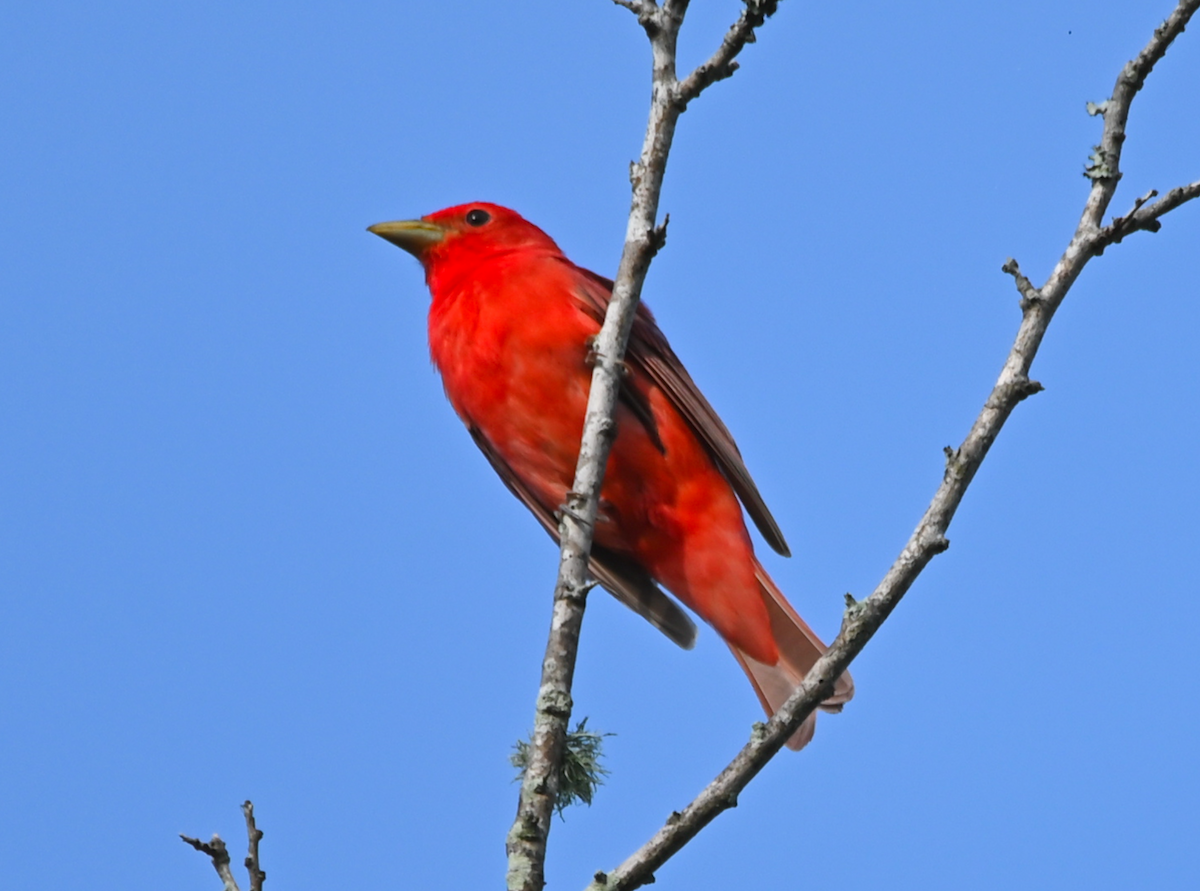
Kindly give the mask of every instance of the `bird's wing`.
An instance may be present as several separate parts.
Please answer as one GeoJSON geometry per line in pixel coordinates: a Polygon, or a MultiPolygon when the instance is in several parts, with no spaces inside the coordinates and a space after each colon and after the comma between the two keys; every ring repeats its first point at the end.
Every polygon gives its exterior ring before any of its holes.
{"type": "MultiPolygon", "coordinates": [[[[652,315],[644,305],[639,302],[626,353],[626,362],[642,371],[665,393],[699,438],[746,508],[750,516],[768,544],[781,555],[790,556],[790,550],[777,523],[771,514],[748,471],[732,436],[711,405],[700,391],[656,324],[652,315]]],[[[602,323],[612,292],[613,281],[581,268],[585,280],[578,293],[586,311],[602,323]]],[[[632,391],[633,387],[623,387],[621,392],[632,391]]]]}
{"type": "MultiPolygon", "coordinates": [[[[617,599],[646,619],[680,647],[690,649],[695,645],[697,627],[681,608],[658,587],[646,571],[630,558],[594,544],[590,555],[589,570],[594,578],[617,599]]],[[[558,524],[550,511],[538,501],[506,462],[477,428],[469,426],[470,435],[506,486],[534,515],[555,542],[559,542],[558,524]]]]}

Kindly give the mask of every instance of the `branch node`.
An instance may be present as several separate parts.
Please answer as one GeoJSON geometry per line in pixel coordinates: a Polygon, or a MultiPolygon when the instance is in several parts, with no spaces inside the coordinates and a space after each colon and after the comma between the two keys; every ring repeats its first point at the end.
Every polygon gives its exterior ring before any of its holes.
{"type": "Polygon", "coordinates": [[[586,581],[581,584],[563,583],[556,591],[556,598],[563,600],[577,607],[581,608],[586,605],[587,596],[598,583],[595,579],[589,577],[586,581]]]}
{"type": "Polygon", "coordinates": [[[581,507],[584,499],[575,492],[568,492],[567,499],[567,503],[560,504],[556,512],[556,518],[561,522],[564,517],[569,517],[581,526],[590,528],[594,525],[585,518],[574,505],[579,504],[581,507]]]}
{"type": "MultiPolygon", "coordinates": [[[[594,368],[603,361],[604,355],[598,348],[599,333],[588,336],[585,340],[586,351],[584,361],[585,367],[594,368]]],[[[632,374],[632,370],[628,363],[622,359],[615,364],[615,369],[622,379],[628,378],[632,374]]],[[[602,434],[606,431],[602,430],[602,434]]]]}
{"type": "Polygon", "coordinates": [[[667,233],[670,218],[669,213],[664,216],[663,222],[649,231],[648,236],[650,247],[650,256],[653,257],[666,245],[667,233]]]}
{"type": "Polygon", "coordinates": [[[850,592],[844,594],[845,609],[843,616],[843,626],[854,623],[867,611],[868,607],[866,601],[857,601],[850,592]]]}
{"type": "Polygon", "coordinates": [[[1044,386],[1039,382],[1026,378],[1013,384],[1014,396],[1017,402],[1021,401],[1044,390],[1044,386]]]}
{"type": "Polygon", "coordinates": [[[572,697],[567,693],[547,687],[540,691],[537,700],[537,711],[565,719],[569,719],[573,705],[572,697]]]}
{"type": "Polygon", "coordinates": [[[590,586],[586,586],[581,588],[570,584],[565,583],[556,589],[556,599],[569,603],[575,606],[585,605],[587,596],[590,590],[590,586]]]}
{"type": "Polygon", "coordinates": [[[1141,229],[1157,232],[1161,227],[1161,222],[1155,218],[1139,218],[1139,210],[1159,194],[1157,190],[1153,189],[1135,200],[1133,208],[1124,216],[1114,218],[1111,223],[1100,232],[1098,240],[1102,247],[1111,244],[1119,243],[1128,235],[1141,229]]]}
{"type": "Polygon", "coordinates": [[[1043,295],[1021,271],[1016,259],[1009,257],[1001,268],[1001,271],[1013,276],[1017,289],[1021,295],[1020,306],[1023,312],[1027,312],[1035,306],[1043,302],[1043,295]]]}
{"type": "Polygon", "coordinates": [[[962,471],[961,450],[948,445],[943,448],[943,452],[945,456],[944,479],[949,479],[960,476],[962,471]]]}
{"type": "Polygon", "coordinates": [[[1089,116],[1104,116],[1109,110],[1111,99],[1097,104],[1090,101],[1086,102],[1086,111],[1089,116]]]}
{"type": "Polygon", "coordinates": [[[196,838],[190,837],[180,833],[181,839],[197,850],[209,856],[214,867],[223,882],[223,891],[240,891],[230,868],[231,860],[225,843],[218,834],[213,835],[210,842],[204,842],[196,838]]]}
{"type": "Polygon", "coordinates": [[[635,14],[639,23],[645,30],[648,35],[652,40],[660,30],[660,24],[657,19],[658,7],[654,2],[647,2],[647,0],[612,0],[615,4],[627,9],[635,14]]]}
{"type": "Polygon", "coordinates": [[[181,833],[180,838],[197,850],[211,857],[215,862],[227,863],[231,861],[225,843],[218,834],[214,834],[210,842],[204,842],[197,838],[187,836],[181,833]]]}

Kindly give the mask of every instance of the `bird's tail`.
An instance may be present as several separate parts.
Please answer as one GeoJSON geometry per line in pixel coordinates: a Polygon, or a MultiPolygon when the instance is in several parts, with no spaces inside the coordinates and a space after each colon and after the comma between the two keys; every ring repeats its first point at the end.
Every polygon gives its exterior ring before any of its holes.
{"type": "MultiPolygon", "coordinates": [[[[798,614],[760,564],[756,563],[756,574],[762,596],[770,617],[771,627],[780,655],[776,665],[768,665],[757,661],[735,647],[730,648],[746,673],[768,715],[773,715],[800,684],[815,662],[828,648],[798,614]]],[[[833,694],[819,705],[822,710],[837,713],[854,696],[854,683],[848,671],[835,680],[833,694]]],[[[800,750],[811,740],[815,729],[816,715],[815,710],[787,742],[789,749],[800,750]]]]}

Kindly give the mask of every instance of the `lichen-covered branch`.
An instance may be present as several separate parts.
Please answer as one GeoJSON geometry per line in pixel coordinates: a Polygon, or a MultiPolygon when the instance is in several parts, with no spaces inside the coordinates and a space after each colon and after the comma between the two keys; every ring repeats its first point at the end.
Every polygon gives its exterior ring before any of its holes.
{"type": "Polygon", "coordinates": [[[777,4],[747,0],[747,9],[726,37],[716,55],[681,82],[676,78],[676,43],[688,0],[667,0],[660,6],[650,0],[615,0],[636,14],[650,41],[652,56],[652,97],[641,157],[631,165],[632,200],[623,251],[606,317],[594,347],[595,362],[575,480],[560,514],[560,567],[555,589],[551,627],[544,660],[527,767],[523,776],[516,818],[507,838],[508,869],[507,886],[510,891],[542,891],[546,842],[557,793],[555,786],[572,706],[571,688],[586,595],[592,584],[587,568],[603,475],[615,432],[613,414],[619,390],[621,364],[642,286],[652,258],[665,242],[666,226],[658,224],[659,197],[676,123],[687,104],[709,84],[732,73],[731,60],[777,4]],[[719,66],[701,75],[706,66],[719,66]]]}
{"type": "Polygon", "coordinates": [[[1137,229],[1157,230],[1161,216],[1200,194],[1200,182],[1174,189],[1152,204],[1153,193],[1138,200],[1130,213],[1105,227],[1099,225],[1119,180],[1120,152],[1129,105],[1151,70],[1200,5],[1200,0],[1183,0],[1134,61],[1124,66],[1110,100],[1088,110],[1104,114],[1105,130],[1086,173],[1093,182],[1077,230],[1044,286],[1036,289],[1011,258],[1002,269],[1014,278],[1021,296],[1022,321],[997,382],[961,446],[947,449],[944,476],[929,506],[896,561],[870,596],[859,603],[849,599],[840,634],[783,707],[764,725],[757,725],[750,741],[733,760],[684,810],[673,813],[664,826],[643,846],[614,871],[596,874],[588,891],[627,891],[654,881],[654,873],[721,812],[736,805],[737,796],[832,689],[833,680],[846,670],[930,561],[950,545],[945,534],[968,487],[1003,426],[1019,402],[1043,388],[1029,377],[1029,370],[1052,317],[1089,260],[1137,229]]]}
{"type": "Polygon", "coordinates": [[[1099,230],[1103,215],[1115,192],[1120,176],[1120,157],[1126,134],[1125,127],[1133,99],[1158,61],[1162,59],[1171,43],[1183,31],[1199,4],[1193,0],[1181,0],[1166,21],[1156,29],[1150,40],[1137,57],[1122,68],[1110,98],[1098,104],[1088,103],[1088,113],[1104,116],[1104,131],[1084,172],[1093,182],[1076,237],[1085,229],[1099,230]]]}

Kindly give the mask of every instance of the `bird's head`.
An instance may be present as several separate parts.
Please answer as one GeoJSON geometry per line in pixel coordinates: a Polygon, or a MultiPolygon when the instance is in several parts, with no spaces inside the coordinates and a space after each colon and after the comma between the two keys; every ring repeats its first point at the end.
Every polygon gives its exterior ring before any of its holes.
{"type": "Polygon", "coordinates": [[[550,237],[511,209],[479,201],[441,210],[418,219],[379,223],[368,227],[369,231],[414,255],[428,271],[448,261],[459,263],[485,259],[489,255],[518,250],[540,249],[558,252],[558,247],[550,237]]]}

